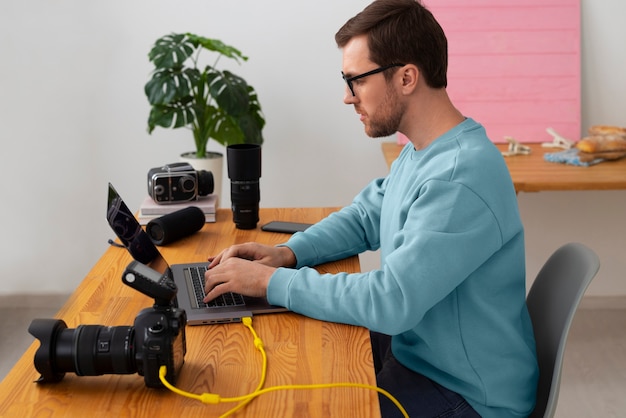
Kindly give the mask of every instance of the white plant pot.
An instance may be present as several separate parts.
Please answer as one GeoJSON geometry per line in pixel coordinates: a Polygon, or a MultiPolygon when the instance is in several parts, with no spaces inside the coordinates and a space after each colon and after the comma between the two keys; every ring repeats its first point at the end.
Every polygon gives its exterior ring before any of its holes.
{"type": "Polygon", "coordinates": [[[209,171],[213,174],[214,182],[214,189],[213,194],[217,194],[217,208],[222,196],[221,192],[222,188],[223,165],[224,158],[223,154],[216,152],[208,152],[205,154],[205,158],[197,158],[195,152],[186,152],[180,155],[180,161],[188,163],[196,170],[204,170],[209,171]]]}

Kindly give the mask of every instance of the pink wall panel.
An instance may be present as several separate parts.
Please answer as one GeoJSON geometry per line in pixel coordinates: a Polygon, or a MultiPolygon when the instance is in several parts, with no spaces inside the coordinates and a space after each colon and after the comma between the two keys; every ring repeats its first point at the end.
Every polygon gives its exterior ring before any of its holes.
{"type": "Polygon", "coordinates": [[[505,136],[511,136],[522,142],[544,142],[552,139],[545,131],[550,126],[565,137],[577,140],[581,137],[580,117],[580,0],[423,0],[442,26],[448,38],[449,50],[448,91],[453,101],[466,116],[474,118],[485,126],[490,137],[495,142],[503,142],[505,136]]]}

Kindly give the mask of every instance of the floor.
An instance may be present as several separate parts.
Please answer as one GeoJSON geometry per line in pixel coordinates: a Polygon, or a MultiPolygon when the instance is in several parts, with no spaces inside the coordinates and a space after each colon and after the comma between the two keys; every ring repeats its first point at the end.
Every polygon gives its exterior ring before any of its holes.
{"type": "Polygon", "coordinates": [[[4,296],[0,297],[0,332],[4,335],[0,340],[0,380],[2,380],[34,340],[33,336],[28,333],[28,328],[33,318],[53,318],[56,313],[65,302],[69,295],[51,295],[49,296],[20,296],[14,297],[4,296]]]}
{"type": "MultiPolygon", "coordinates": [[[[626,308],[623,303],[613,304],[607,308],[607,304],[595,302],[585,304],[583,300],[583,304],[578,311],[568,338],[560,394],[556,416],[561,418],[594,417],[623,417],[626,410],[626,332],[626,308]]],[[[52,317],[65,300],[65,296],[54,296],[41,301],[31,303],[27,308],[14,308],[15,301],[0,300],[0,329],[4,336],[0,340],[0,379],[3,379],[25,350],[35,339],[26,331],[32,319],[37,317],[48,318],[52,317]]]]}

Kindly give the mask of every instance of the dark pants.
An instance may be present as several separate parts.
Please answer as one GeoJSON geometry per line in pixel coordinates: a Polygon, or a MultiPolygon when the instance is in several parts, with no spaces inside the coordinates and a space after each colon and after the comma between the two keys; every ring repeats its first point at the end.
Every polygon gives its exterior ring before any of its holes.
{"type": "MultiPolygon", "coordinates": [[[[394,396],[406,410],[411,418],[423,417],[468,418],[480,417],[462,396],[403,366],[396,360],[391,351],[391,337],[379,333],[371,332],[371,337],[377,383],[379,387],[386,390],[394,396]]],[[[381,394],[379,395],[382,418],[402,417],[400,410],[385,396],[381,394]]]]}

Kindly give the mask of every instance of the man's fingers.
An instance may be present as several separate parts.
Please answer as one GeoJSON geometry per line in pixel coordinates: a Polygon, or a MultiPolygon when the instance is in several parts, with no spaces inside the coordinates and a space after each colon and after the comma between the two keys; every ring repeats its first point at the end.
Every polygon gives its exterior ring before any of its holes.
{"type": "Polygon", "coordinates": [[[205,286],[205,292],[206,296],[203,300],[205,303],[210,301],[221,295],[230,291],[228,283],[222,283],[218,283],[214,285],[210,286],[207,283],[205,286]]]}

